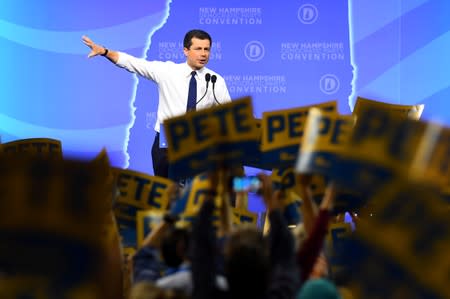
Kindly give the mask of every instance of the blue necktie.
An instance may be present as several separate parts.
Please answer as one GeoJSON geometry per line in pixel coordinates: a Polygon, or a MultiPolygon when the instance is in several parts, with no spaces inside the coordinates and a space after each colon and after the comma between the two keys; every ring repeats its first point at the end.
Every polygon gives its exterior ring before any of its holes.
{"type": "Polygon", "coordinates": [[[193,71],[191,73],[191,78],[189,84],[188,99],[187,103],[187,107],[186,109],[187,111],[196,110],[196,106],[197,88],[197,83],[195,77],[196,73],[197,72],[193,71]]]}

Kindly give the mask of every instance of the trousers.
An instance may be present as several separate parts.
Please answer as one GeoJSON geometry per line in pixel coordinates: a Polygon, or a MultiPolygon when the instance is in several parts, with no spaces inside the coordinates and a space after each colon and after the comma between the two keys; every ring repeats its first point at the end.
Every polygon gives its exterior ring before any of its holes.
{"type": "Polygon", "coordinates": [[[169,172],[168,153],[167,148],[160,148],[159,144],[160,134],[159,132],[156,132],[151,152],[154,174],[156,176],[165,177],[163,178],[168,178],[169,174],[169,172]]]}

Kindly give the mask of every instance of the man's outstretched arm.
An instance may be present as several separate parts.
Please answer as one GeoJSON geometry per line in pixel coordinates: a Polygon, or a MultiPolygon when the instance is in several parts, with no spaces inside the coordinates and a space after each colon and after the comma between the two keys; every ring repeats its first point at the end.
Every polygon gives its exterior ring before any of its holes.
{"type": "Polygon", "coordinates": [[[116,64],[118,61],[119,55],[117,51],[114,51],[106,48],[93,42],[90,38],[86,36],[82,36],[82,40],[86,46],[87,45],[91,50],[91,51],[88,55],[89,58],[94,57],[99,55],[103,56],[107,58],[112,62],[116,64]]]}

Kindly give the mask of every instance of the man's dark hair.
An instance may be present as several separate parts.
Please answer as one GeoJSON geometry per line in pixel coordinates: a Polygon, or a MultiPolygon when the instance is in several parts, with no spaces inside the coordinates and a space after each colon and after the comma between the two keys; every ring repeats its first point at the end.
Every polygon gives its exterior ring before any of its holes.
{"type": "Polygon", "coordinates": [[[206,39],[210,41],[210,45],[212,45],[212,40],[210,35],[206,32],[202,30],[198,29],[194,29],[186,33],[185,38],[184,36],[183,46],[188,49],[191,47],[192,43],[192,38],[196,38],[201,40],[205,40],[206,39]]]}
{"type": "Polygon", "coordinates": [[[262,298],[268,287],[270,280],[270,258],[268,245],[266,240],[263,236],[261,232],[254,228],[242,228],[231,235],[225,246],[225,274],[229,284],[229,288],[232,298],[262,298]]]}
{"type": "Polygon", "coordinates": [[[189,244],[190,233],[187,229],[177,228],[170,228],[163,236],[161,242],[161,254],[163,259],[167,266],[172,267],[177,267],[181,265],[187,255],[187,251],[189,244]]]}

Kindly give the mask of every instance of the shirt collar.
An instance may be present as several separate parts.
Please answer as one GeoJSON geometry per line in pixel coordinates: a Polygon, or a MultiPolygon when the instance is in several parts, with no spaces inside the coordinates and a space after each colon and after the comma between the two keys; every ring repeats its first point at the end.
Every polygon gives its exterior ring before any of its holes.
{"type": "MultiPolygon", "coordinates": [[[[191,67],[187,64],[187,61],[185,64],[185,73],[187,78],[190,78],[191,74],[192,70],[193,71],[191,67]]],[[[199,77],[199,75],[203,75],[205,72],[205,67],[201,68],[200,70],[196,70],[197,74],[197,77],[199,77]]]]}

